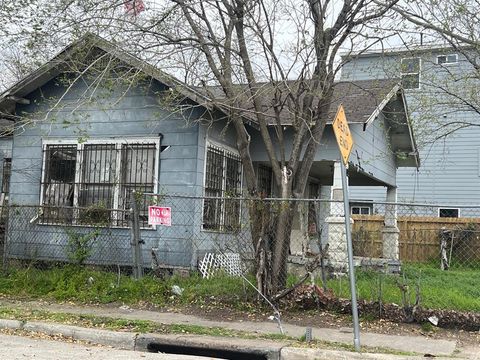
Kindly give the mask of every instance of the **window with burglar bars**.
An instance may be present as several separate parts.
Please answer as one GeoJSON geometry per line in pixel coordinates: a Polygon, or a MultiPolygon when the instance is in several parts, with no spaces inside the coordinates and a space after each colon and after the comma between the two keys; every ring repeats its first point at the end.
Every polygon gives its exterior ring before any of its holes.
{"type": "MultiPolygon", "coordinates": [[[[125,227],[129,225],[128,210],[131,206],[131,198],[133,191],[142,193],[155,191],[156,154],[158,146],[157,142],[106,143],[66,144],[68,145],[48,144],[44,146],[44,163],[42,185],[42,203],[43,207],[42,223],[61,224],[89,224],[96,221],[105,225],[125,227]],[[78,207],[84,210],[74,209],[78,207]]],[[[148,204],[144,201],[140,205],[141,225],[147,227],[148,204]]]]}
{"type": "Polygon", "coordinates": [[[203,229],[222,231],[233,231],[239,227],[240,215],[240,202],[233,198],[241,196],[241,186],[242,168],[239,156],[227,150],[214,146],[210,145],[207,147],[206,162],[205,185],[205,197],[217,197],[222,199],[204,199],[203,224],[203,229]]]}

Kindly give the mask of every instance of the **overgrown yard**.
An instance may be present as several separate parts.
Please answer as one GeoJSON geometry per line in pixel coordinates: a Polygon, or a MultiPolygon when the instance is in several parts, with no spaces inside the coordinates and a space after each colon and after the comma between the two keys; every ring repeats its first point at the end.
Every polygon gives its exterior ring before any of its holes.
{"type": "MultiPolygon", "coordinates": [[[[13,297],[62,301],[73,301],[87,303],[101,303],[150,304],[158,306],[165,306],[173,304],[187,304],[218,303],[245,310],[258,307],[255,290],[242,279],[220,275],[209,279],[204,279],[194,274],[188,277],[169,277],[162,279],[146,276],[138,282],[129,276],[82,267],[72,266],[57,267],[45,270],[32,267],[27,268],[11,269],[8,273],[0,274],[0,294],[13,297]],[[184,290],[181,295],[175,295],[172,288],[175,284],[184,290]]],[[[380,301],[384,303],[394,303],[402,306],[414,304],[419,289],[420,307],[432,309],[444,309],[475,312],[480,312],[480,276],[477,271],[469,269],[442,271],[431,266],[417,265],[404,265],[404,272],[403,276],[384,275],[374,272],[357,271],[357,285],[359,298],[369,301],[380,301]]],[[[350,294],[348,277],[328,280],[327,287],[333,290],[336,296],[348,299],[350,294]]],[[[290,276],[289,283],[293,284],[296,279],[290,276]]]]}
{"type": "MultiPolygon", "coordinates": [[[[401,305],[414,305],[418,291],[420,298],[420,306],[431,309],[445,309],[465,311],[480,312],[480,271],[468,268],[443,271],[433,266],[417,264],[405,264],[402,276],[385,275],[375,272],[356,271],[358,298],[373,301],[380,300],[384,303],[395,303],[401,305]],[[403,304],[402,292],[401,287],[406,292],[408,304],[403,304]]],[[[327,286],[332,288],[337,296],[349,298],[350,292],[348,278],[330,280],[327,286]]]]}
{"type": "Polygon", "coordinates": [[[220,276],[209,279],[203,279],[195,274],[188,277],[168,277],[161,279],[148,275],[137,281],[129,276],[72,265],[68,266],[48,269],[38,269],[34,267],[19,269],[12,269],[6,274],[0,274],[0,294],[18,297],[36,299],[40,298],[61,301],[74,301],[86,303],[107,303],[116,302],[128,304],[145,303],[151,303],[152,305],[163,306],[173,302],[182,303],[198,302],[214,297],[231,304],[240,303],[247,299],[253,299],[254,290],[243,286],[243,280],[239,278],[220,276]],[[175,296],[172,292],[172,285],[178,285],[183,291],[182,296],[175,296]]]}

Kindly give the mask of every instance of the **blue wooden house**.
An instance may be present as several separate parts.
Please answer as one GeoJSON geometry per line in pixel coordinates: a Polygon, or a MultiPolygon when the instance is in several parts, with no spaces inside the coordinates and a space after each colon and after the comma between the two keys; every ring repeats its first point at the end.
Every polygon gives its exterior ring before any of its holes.
{"type": "MultiPolygon", "coordinates": [[[[397,174],[398,199],[404,202],[426,203],[439,205],[431,207],[428,215],[438,217],[465,217],[474,216],[473,212],[468,213],[468,209],[462,210],[458,205],[471,205],[480,203],[480,190],[478,183],[480,172],[480,149],[478,145],[480,116],[478,112],[478,74],[464,54],[476,57],[475,49],[464,48],[461,52],[444,45],[424,45],[378,51],[371,51],[360,54],[351,54],[344,56],[341,81],[368,81],[400,78],[408,104],[422,162],[422,168],[400,168],[397,174]]],[[[356,211],[361,208],[369,213],[373,208],[371,203],[385,199],[385,189],[377,188],[360,187],[352,189],[352,197],[357,198],[356,211]]]]}
{"type": "MultiPolygon", "coordinates": [[[[172,208],[172,227],[149,227],[142,215],[142,236],[145,266],[149,266],[152,250],[162,264],[192,268],[197,266],[199,252],[212,250],[212,239],[232,237],[232,227],[239,222],[239,213],[227,213],[228,207],[223,202],[202,200],[202,196],[240,195],[242,190],[242,165],[236,149],[236,131],[229,124],[227,111],[215,105],[205,90],[191,87],[102,39],[89,36],[70,45],[50,61],[0,95],[0,112],[16,123],[11,152],[12,163],[9,203],[29,211],[15,220],[10,219],[8,253],[10,257],[65,261],[66,227],[86,232],[93,220],[110,229],[99,237],[89,261],[98,264],[130,265],[131,261],[129,218],[130,200],[133,191],[167,195],[157,201],[172,208]]],[[[418,167],[416,147],[408,119],[404,94],[397,80],[342,82],[336,84],[331,109],[331,121],[339,103],[344,105],[355,143],[350,161],[349,180],[351,185],[386,186],[394,197],[397,167],[418,167]]],[[[330,124],[326,129],[323,140],[310,174],[306,197],[332,196],[339,187],[339,154],[330,124]]],[[[246,116],[245,121],[251,140],[251,152],[256,166],[260,183],[265,192],[274,195],[274,186],[265,150],[255,123],[246,116]]],[[[308,219],[299,213],[293,228],[292,254],[304,252],[308,239],[308,219]]],[[[285,121],[287,152],[293,135],[292,125],[285,121]]],[[[141,209],[146,216],[146,202],[141,209]]],[[[332,215],[329,209],[323,220],[332,215]]]]}

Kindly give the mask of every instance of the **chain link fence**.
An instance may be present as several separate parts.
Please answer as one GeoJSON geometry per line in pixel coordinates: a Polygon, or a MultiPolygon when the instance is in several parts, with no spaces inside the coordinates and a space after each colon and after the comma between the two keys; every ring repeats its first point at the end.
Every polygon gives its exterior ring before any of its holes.
{"type": "MultiPolygon", "coordinates": [[[[282,289],[300,281],[312,281],[342,297],[349,298],[347,255],[343,203],[316,199],[293,200],[198,197],[159,195],[147,195],[139,203],[138,211],[98,208],[64,208],[48,209],[44,207],[11,205],[2,209],[3,262],[5,271],[14,266],[33,265],[46,268],[70,263],[141,276],[139,269],[154,275],[198,272],[204,277],[214,276],[219,272],[235,276],[245,276],[263,292],[274,298],[282,289]],[[148,225],[148,205],[170,208],[172,225],[148,225]]],[[[480,295],[476,289],[480,289],[480,278],[476,273],[480,268],[480,207],[444,207],[413,204],[367,203],[351,206],[352,238],[355,264],[357,268],[357,290],[360,300],[410,304],[421,303],[430,308],[453,308],[480,313],[480,295]],[[460,286],[462,276],[468,285],[462,300],[445,297],[445,288],[460,286]]]]}
{"type": "Polygon", "coordinates": [[[398,259],[406,263],[424,263],[443,269],[460,269],[465,268],[480,269],[480,207],[452,206],[409,204],[400,203],[393,205],[386,203],[373,203],[366,206],[369,215],[356,214],[351,216],[354,221],[352,232],[352,237],[355,256],[380,258],[385,256],[385,240],[388,240],[388,228],[385,218],[390,216],[393,208],[396,214],[396,223],[389,223],[394,235],[398,237],[398,259]],[[398,231],[398,235],[394,234],[398,231]]]}
{"type": "Polygon", "coordinates": [[[79,265],[94,265],[107,270],[116,270],[121,269],[127,271],[132,266],[131,235],[129,229],[113,226],[109,219],[124,217],[129,212],[118,210],[113,211],[90,208],[82,208],[60,207],[55,209],[38,206],[22,206],[12,205],[3,209],[4,232],[3,237],[4,244],[3,248],[4,269],[14,266],[34,265],[39,268],[56,266],[71,263],[79,265]],[[70,220],[66,221],[67,215],[70,220]],[[83,217],[82,221],[77,220],[83,217]],[[104,215],[108,212],[108,216],[104,215]]]}

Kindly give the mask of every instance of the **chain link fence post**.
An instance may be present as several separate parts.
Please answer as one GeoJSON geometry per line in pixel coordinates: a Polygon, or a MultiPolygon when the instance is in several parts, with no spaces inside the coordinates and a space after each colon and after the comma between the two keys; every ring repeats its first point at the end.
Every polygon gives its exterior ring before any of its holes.
{"type": "Polygon", "coordinates": [[[131,198],[132,199],[131,204],[132,205],[131,212],[131,239],[133,262],[133,271],[135,279],[141,279],[143,276],[143,269],[142,248],[141,246],[142,242],[140,236],[140,218],[137,196],[137,192],[133,191],[131,198]]]}
{"type": "Polygon", "coordinates": [[[8,230],[9,226],[9,222],[10,206],[5,206],[5,205],[1,207],[0,221],[0,225],[2,229],[3,234],[0,235],[1,236],[3,237],[2,250],[3,251],[2,256],[2,269],[5,273],[8,269],[8,244],[9,236],[8,230]]]}

